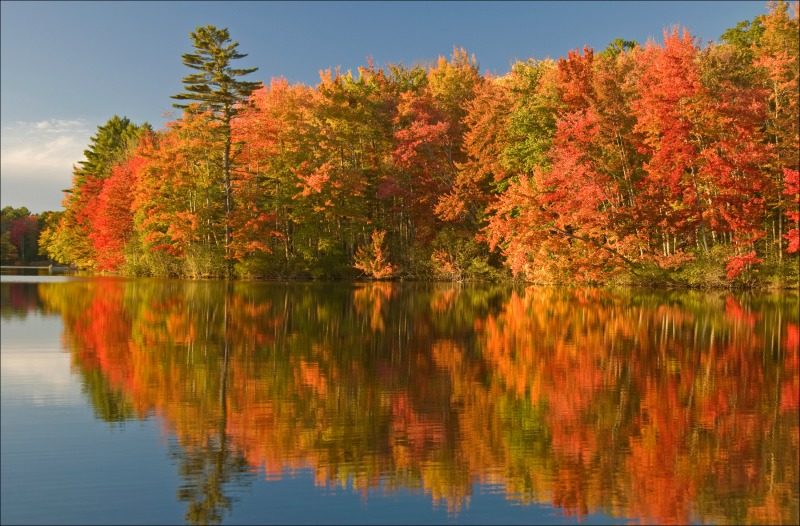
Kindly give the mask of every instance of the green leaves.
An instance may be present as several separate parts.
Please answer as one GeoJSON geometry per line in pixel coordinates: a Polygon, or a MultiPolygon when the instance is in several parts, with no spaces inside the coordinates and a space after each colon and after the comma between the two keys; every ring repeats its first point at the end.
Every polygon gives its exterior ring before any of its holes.
{"type": "Polygon", "coordinates": [[[104,124],[97,128],[97,132],[90,140],[89,146],[84,152],[85,160],[78,163],[80,167],[74,172],[80,183],[89,175],[102,178],[107,177],[110,173],[112,166],[123,158],[126,153],[137,141],[143,131],[150,128],[149,124],[135,125],[128,118],[115,115],[104,124]]]}
{"type": "Polygon", "coordinates": [[[192,102],[184,103],[173,103],[174,108],[189,109],[194,101],[200,111],[209,111],[227,123],[236,110],[236,104],[244,101],[262,83],[238,80],[238,78],[254,72],[259,68],[231,68],[231,61],[243,58],[248,55],[235,51],[240,43],[230,40],[228,29],[221,29],[208,25],[197,29],[190,34],[196,53],[187,53],[182,55],[184,65],[199,72],[186,75],[183,80],[185,91],[172,97],[177,100],[192,102]]]}

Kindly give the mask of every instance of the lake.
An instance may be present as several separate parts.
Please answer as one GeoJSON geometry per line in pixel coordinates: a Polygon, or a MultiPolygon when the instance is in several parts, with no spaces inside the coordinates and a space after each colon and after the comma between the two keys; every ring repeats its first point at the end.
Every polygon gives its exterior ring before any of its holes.
{"type": "Polygon", "coordinates": [[[2,523],[526,523],[798,523],[800,346],[797,294],[709,293],[404,283],[343,284],[219,282],[42,276],[1,276],[2,523]]]}

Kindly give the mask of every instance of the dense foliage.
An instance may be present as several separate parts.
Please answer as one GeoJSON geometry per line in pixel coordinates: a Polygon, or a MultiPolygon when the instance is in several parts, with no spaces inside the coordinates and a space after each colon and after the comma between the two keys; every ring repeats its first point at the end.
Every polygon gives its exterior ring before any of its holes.
{"type": "Polygon", "coordinates": [[[180,118],[158,133],[116,117],[100,130],[75,178],[63,218],[44,243],[53,258],[82,268],[147,275],[292,277],[494,279],[506,272],[536,282],[633,280],[708,285],[797,280],[798,224],[798,4],[772,3],[768,13],[728,30],[719,42],[701,47],[686,31],[668,30],[661,43],[617,40],[599,54],[588,47],[558,60],[518,61],[505,76],[481,75],[475,58],[460,48],[428,67],[369,64],[356,72],[324,71],[316,88],[275,79],[260,89],[234,78],[253,69],[232,69],[229,60],[242,57],[224,31],[208,26],[193,34],[197,53],[183,56],[187,65],[202,72],[186,76],[187,92],[176,97],[190,102],[180,118]],[[205,67],[204,48],[220,54],[217,73],[205,67]]]}
{"type": "Polygon", "coordinates": [[[50,211],[37,214],[33,214],[25,207],[15,208],[7,205],[0,212],[0,264],[27,265],[33,263],[38,263],[47,259],[47,255],[40,252],[39,243],[41,231],[51,225],[56,225],[61,216],[61,212],[54,212],[50,211]]]}

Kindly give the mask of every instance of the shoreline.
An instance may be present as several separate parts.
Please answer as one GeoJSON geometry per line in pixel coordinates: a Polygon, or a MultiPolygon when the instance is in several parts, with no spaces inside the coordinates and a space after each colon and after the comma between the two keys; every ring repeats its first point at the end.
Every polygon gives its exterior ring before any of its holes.
{"type": "Polygon", "coordinates": [[[785,281],[777,283],[754,283],[749,285],[740,283],[696,285],[677,281],[669,282],[650,281],[646,282],[626,281],[587,282],[563,281],[544,282],[528,281],[514,278],[492,279],[460,279],[412,278],[369,279],[359,278],[315,278],[293,277],[278,278],[274,277],[235,277],[209,276],[195,277],[175,275],[154,276],[138,276],[124,273],[83,271],[69,267],[52,265],[53,266],[1,266],[0,271],[4,276],[13,275],[32,275],[28,271],[36,270],[38,275],[45,270],[49,276],[53,274],[86,278],[106,278],[110,277],[130,280],[145,279],[188,281],[210,281],[248,283],[319,284],[365,284],[378,283],[405,284],[410,283],[423,284],[493,285],[574,288],[588,288],[611,289],[631,288],[664,291],[718,291],[765,292],[800,291],[800,282],[785,281]],[[22,272],[8,272],[17,270],[22,272]]]}

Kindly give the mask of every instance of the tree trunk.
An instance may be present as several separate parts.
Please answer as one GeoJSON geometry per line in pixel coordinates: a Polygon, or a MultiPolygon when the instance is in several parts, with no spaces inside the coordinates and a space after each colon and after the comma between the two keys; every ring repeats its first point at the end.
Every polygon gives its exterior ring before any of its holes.
{"type": "Polygon", "coordinates": [[[231,117],[228,110],[226,110],[224,125],[225,143],[223,153],[223,169],[225,181],[224,185],[225,201],[225,234],[224,243],[225,263],[224,261],[225,276],[230,277],[232,273],[230,254],[230,243],[231,237],[230,222],[230,218],[232,207],[232,193],[230,172],[231,166],[230,160],[231,142],[231,136],[230,123],[231,117]]]}

